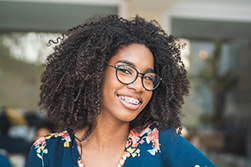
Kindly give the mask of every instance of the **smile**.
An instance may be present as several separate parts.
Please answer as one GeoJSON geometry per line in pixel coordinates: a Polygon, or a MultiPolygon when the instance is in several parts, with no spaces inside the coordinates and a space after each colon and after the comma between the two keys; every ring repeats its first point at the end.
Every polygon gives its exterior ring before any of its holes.
{"type": "Polygon", "coordinates": [[[135,105],[139,104],[140,103],[139,100],[132,98],[124,96],[120,96],[118,97],[128,103],[135,105]]]}

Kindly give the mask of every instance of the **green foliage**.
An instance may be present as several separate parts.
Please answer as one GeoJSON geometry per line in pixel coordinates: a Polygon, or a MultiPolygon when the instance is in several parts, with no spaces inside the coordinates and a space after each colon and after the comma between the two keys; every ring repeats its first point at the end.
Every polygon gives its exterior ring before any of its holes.
{"type": "Polygon", "coordinates": [[[27,62],[23,60],[16,59],[11,53],[9,47],[5,46],[3,42],[4,38],[3,36],[0,36],[0,93],[0,106],[4,106],[7,105],[27,110],[37,109],[37,104],[39,97],[40,74],[43,70],[43,66],[33,63],[27,62]]]}

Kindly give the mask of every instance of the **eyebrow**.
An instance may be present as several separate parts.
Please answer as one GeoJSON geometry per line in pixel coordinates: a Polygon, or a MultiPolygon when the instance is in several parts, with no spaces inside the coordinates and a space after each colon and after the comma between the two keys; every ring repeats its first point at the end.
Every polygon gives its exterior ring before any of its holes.
{"type": "Polygon", "coordinates": [[[135,67],[135,65],[133,63],[126,60],[120,60],[116,62],[116,64],[119,63],[124,63],[133,67],[135,67]]]}
{"type": "MultiPolygon", "coordinates": [[[[120,60],[115,63],[117,64],[118,63],[122,63],[126,64],[135,68],[135,65],[133,63],[126,60],[120,60]]],[[[147,72],[153,72],[155,71],[151,68],[148,68],[144,71],[147,72]]]]}

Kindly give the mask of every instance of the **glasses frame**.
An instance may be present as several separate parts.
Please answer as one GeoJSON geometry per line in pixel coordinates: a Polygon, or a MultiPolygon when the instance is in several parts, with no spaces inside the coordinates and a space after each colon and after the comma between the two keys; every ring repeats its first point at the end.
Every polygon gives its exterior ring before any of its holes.
{"type": "Polygon", "coordinates": [[[155,73],[160,79],[157,85],[152,89],[147,89],[144,85],[143,79],[146,74],[148,73],[152,73],[154,72],[149,72],[143,73],[137,72],[139,71],[135,68],[131,66],[127,65],[108,65],[106,66],[112,67],[116,69],[115,74],[116,72],[116,76],[119,82],[121,82],[123,84],[127,85],[131,84],[136,81],[136,78],[137,80],[139,74],[142,76],[141,79],[142,86],[145,87],[143,88],[149,91],[155,90],[159,85],[162,79],[160,76],[155,73]],[[125,83],[120,80],[117,74],[118,68],[120,66],[128,66],[134,69],[135,69],[135,70],[137,73],[135,78],[132,82],[128,83],[125,83]]]}

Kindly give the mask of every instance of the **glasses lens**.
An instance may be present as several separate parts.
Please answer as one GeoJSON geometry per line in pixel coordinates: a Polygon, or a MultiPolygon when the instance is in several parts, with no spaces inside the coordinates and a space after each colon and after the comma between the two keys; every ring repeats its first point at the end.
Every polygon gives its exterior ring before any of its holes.
{"type": "Polygon", "coordinates": [[[125,84],[129,84],[133,82],[137,76],[137,71],[133,68],[129,66],[125,65],[118,65],[117,68],[117,76],[120,82],[124,83],[125,84]]]}
{"type": "MultiPolygon", "coordinates": [[[[127,65],[117,65],[116,68],[116,74],[119,81],[125,84],[130,84],[134,82],[137,77],[137,75],[138,73],[136,69],[127,65]]],[[[160,78],[157,74],[149,72],[150,73],[145,73],[142,77],[143,85],[146,90],[153,90],[157,88],[160,82],[160,78]]]]}
{"type": "Polygon", "coordinates": [[[144,87],[148,90],[154,90],[158,86],[160,82],[160,78],[157,74],[153,73],[146,73],[143,78],[143,83],[144,87]]]}

